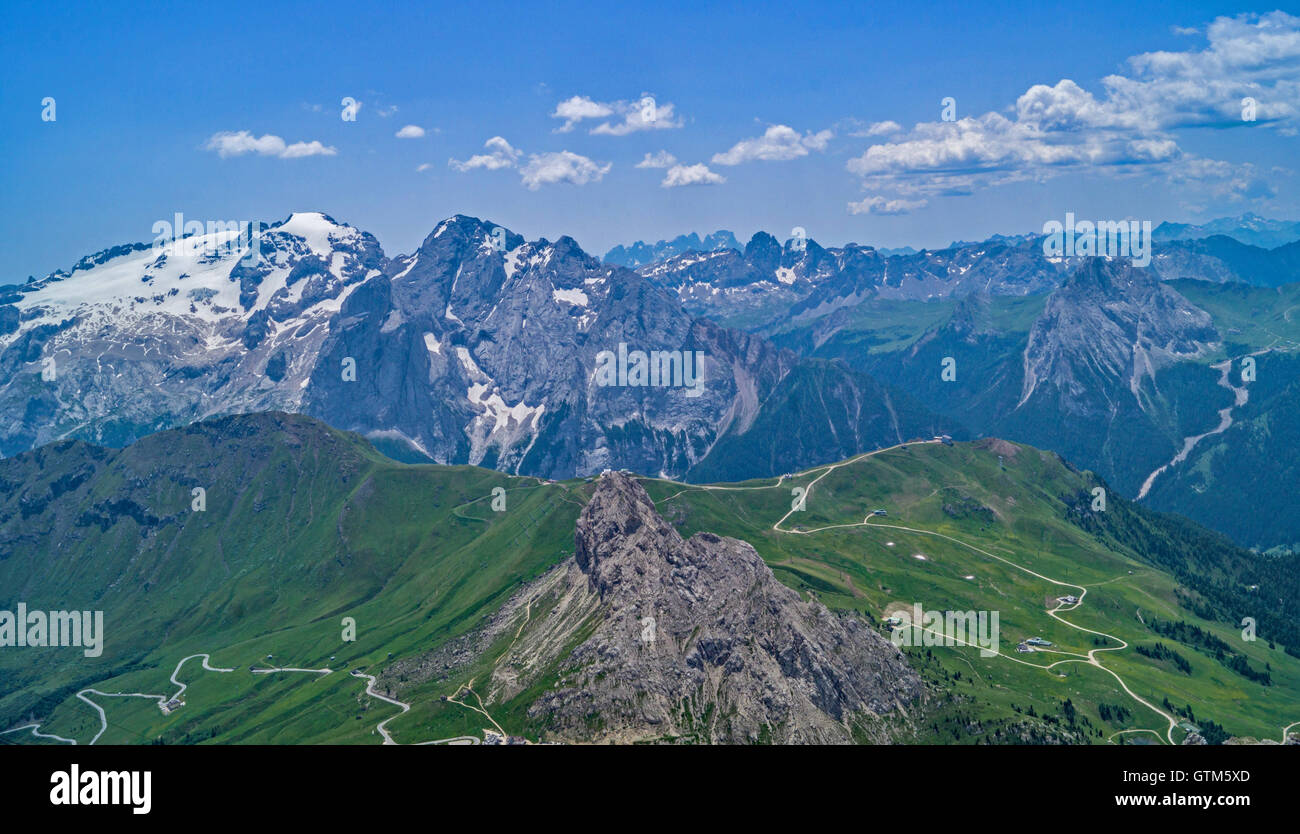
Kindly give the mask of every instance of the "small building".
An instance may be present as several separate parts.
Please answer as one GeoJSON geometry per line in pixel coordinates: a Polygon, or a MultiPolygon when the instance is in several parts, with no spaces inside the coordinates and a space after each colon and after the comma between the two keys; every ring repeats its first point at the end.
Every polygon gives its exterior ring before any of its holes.
{"type": "Polygon", "coordinates": [[[1017,644],[1016,651],[1019,653],[1023,653],[1032,652],[1035,650],[1024,643],[1017,644]]]}
{"type": "Polygon", "coordinates": [[[1058,597],[1056,601],[1066,604],[1075,604],[1079,601],[1078,597],[1071,595],[1065,595],[1067,596],[1058,597]]]}
{"type": "Polygon", "coordinates": [[[1032,637],[1023,642],[1032,646],[1052,646],[1052,643],[1040,637],[1032,637]]]}

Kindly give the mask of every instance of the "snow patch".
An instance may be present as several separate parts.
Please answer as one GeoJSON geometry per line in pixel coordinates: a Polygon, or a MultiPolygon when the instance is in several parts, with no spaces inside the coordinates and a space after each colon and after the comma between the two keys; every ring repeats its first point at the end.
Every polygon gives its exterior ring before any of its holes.
{"type": "Polygon", "coordinates": [[[524,245],[511,250],[505,254],[503,266],[507,278],[511,278],[518,271],[520,264],[520,259],[523,255],[527,247],[524,245]]]}
{"type": "Polygon", "coordinates": [[[558,303],[563,303],[583,307],[587,307],[589,303],[588,297],[582,290],[574,289],[553,289],[552,294],[553,300],[558,303]]]}

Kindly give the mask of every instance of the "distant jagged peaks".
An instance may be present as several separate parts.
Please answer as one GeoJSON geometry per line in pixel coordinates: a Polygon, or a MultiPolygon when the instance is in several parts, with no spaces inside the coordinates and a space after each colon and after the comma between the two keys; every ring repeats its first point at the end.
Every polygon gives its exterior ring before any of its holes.
{"type": "MultiPolygon", "coordinates": [[[[1221,218],[1201,224],[1162,222],[1153,232],[1154,241],[1160,243],[1205,241],[1214,238],[1227,238],[1236,243],[1269,250],[1300,240],[1300,221],[1268,219],[1253,213],[1247,213],[1237,217],[1221,218]]],[[[642,241],[613,247],[603,258],[606,263],[637,269],[661,263],[688,253],[713,253],[731,249],[750,260],[755,247],[765,252],[780,238],[764,231],[758,232],[743,246],[730,231],[719,231],[703,237],[694,232],[652,244],[642,241]]],[[[1031,232],[1022,234],[993,234],[981,240],[954,240],[942,249],[920,250],[910,246],[891,248],[845,244],[842,250],[873,249],[883,257],[899,256],[906,257],[921,254],[994,247],[1021,248],[1040,240],[1041,234],[1031,232]]],[[[777,245],[782,249],[789,248],[792,242],[777,245]]]]}
{"type": "Polygon", "coordinates": [[[678,236],[670,241],[660,240],[654,244],[637,241],[626,246],[618,245],[607,252],[603,259],[607,263],[632,268],[663,260],[667,258],[693,251],[708,252],[730,249],[740,250],[742,246],[731,231],[720,230],[702,237],[694,232],[678,236]]]}
{"type": "Polygon", "coordinates": [[[1270,249],[1300,240],[1300,221],[1280,220],[1265,218],[1253,213],[1247,213],[1240,216],[1219,218],[1200,224],[1164,222],[1155,228],[1153,236],[1156,241],[1196,240],[1222,235],[1244,244],[1270,249]]]}
{"type": "MultiPolygon", "coordinates": [[[[1005,235],[996,233],[983,240],[975,240],[969,241],[953,240],[945,249],[958,249],[992,243],[1000,243],[1014,246],[1041,237],[1041,235],[1032,234],[1005,235]]],[[[901,253],[903,250],[890,250],[901,253]]]]}

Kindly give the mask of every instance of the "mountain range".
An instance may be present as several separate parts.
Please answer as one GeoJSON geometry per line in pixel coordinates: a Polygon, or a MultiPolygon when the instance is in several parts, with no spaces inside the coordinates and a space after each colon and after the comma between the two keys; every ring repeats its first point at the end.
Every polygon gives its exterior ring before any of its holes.
{"type": "Polygon", "coordinates": [[[670,241],[660,240],[653,245],[640,240],[626,246],[618,245],[609,250],[602,259],[607,263],[632,268],[657,261],[686,252],[706,252],[724,249],[739,249],[740,245],[732,232],[725,230],[720,230],[702,237],[694,232],[678,236],[670,241]]]}
{"type": "Polygon", "coordinates": [[[1153,234],[1156,240],[1199,239],[1219,235],[1231,238],[1241,243],[1267,249],[1273,248],[1300,240],[1300,221],[1292,221],[1268,219],[1253,213],[1247,213],[1241,216],[1220,218],[1200,224],[1164,222],[1154,229],[1153,234]]]}
{"type": "Polygon", "coordinates": [[[1041,238],[999,238],[935,252],[885,257],[865,246],[825,250],[810,239],[802,249],[760,233],[741,251],[687,253],[637,270],[676,294],[693,314],[759,334],[806,357],[831,359],[907,392],[931,411],[955,420],[974,436],[1002,436],[1052,449],[1162,509],[1187,513],[1257,549],[1300,546],[1300,515],[1278,498],[1271,481],[1247,478],[1230,461],[1250,458],[1283,476],[1290,471],[1291,421],[1300,333],[1293,319],[1300,241],[1265,250],[1222,235],[1155,243],[1148,269],[1105,258],[1052,259],[1044,254],[1041,238]],[[1244,380],[1246,362],[1268,376],[1267,387],[1253,369],[1244,380]],[[1231,422],[1254,414],[1250,430],[1231,422]],[[950,361],[956,376],[942,375],[950,361]]]}
{"type": "Polygon", "coordinates": [[[70,272],[0,290],[1,309],[16,323],[0,340],[0,406],[9,417],[0,431],[0,451],[9,454],[66,436],[119,445],[156,430],[217,414],[281,409],[315,415],[338,427],[362,432],[398,458],[481,465],[512,472],[562,477],[616,467],[685,477],[699,467],[745,477],[836,458],[915,435],[960,431],[899,392],[843,365],[802,358],[756,336],[689,315],[675,297],[631,271],[602,264],[567,238],[529,242],[490,223],[458,215],[440,223],[415,253],[388,259],[371,236],[321,214],[299,214],[260,230],[258,265],[247,267],[227,232],[186,239],[184,251],[159,253],[146,245],[120,247],[86,259],[70,272]],[[595,372],[601,354],[656,356],[668,373],[602,385],[595,372]],[[742,443],[759,455],[717,462],[712,451],[721,443],[742,443]],[[685,386],[679,353],[696,357],[698,385],[685,386]],[[820,408],[822,387],[835,389],[843,409],[820,408]]]}
{"type": "Polygon", "coordinates": [[[919,436],[1001,436],[1051,449],[1160,509],[1183,512],[1259,550],[1300,546],[1300,519],[1269,482],[1243,476],[1229,461],[1255,460],[1284,479],[1290,471],[1300,325],[1292,322],[1300,241],[1266,249],[1219,235],[1157,241],[1149,269],[1103,258],[1052,258],[1038,237],[1006,236],[938,251],[886,255],[866,245],[835,248],[758,233],[740,250],[717,234],[698,242],[720,248],[675,254],[633,270],[595,259],[569,238],[529,241],[488,221],[458,215],[440,222],[414,253],[388,257],[373,236],[320,213],[299,213],[261,229],[252,265],[232,232],[198,235],[166,250],[135,243],[86,256],[69,271],[0,288],[0,451],[9,456],[67,436],[118,447],[153,432],[215,415],[280,410],[308,414],[365,436],[394,459],[483,466],[513,473],[565,479],[617,468],[694,482],[774,476],[919,436]],[[654,366],[653,378],[626,371],[638,361],[654,366]],[[673,374],[694,364],[699,386],[673,374]],[[624,372],[602,376],[603,358],[624,372]]]}

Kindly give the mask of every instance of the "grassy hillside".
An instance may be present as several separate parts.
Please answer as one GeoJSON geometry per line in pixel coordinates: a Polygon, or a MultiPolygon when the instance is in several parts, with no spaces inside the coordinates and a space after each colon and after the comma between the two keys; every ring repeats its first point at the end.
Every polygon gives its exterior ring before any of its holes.
{"type": "Polygon", "coordinates": [[[1247,346],[1252,349],[1271,347],[1284,350],[1300,349],[1300,283],[1291,283],[1276,287],[1258,287],[1241,283],[1220,284],[1197,280],[1181,279],[1169,284],[1194,304],[1210,313],[1228,343],[1247,346]]]}
{"type": "MultiPolygon", "coordinates": [[[[0,648],[0,730],[38,721],[40,732],[88,742],[102,729],[98,713],[77,692],[169,694],[185,683],[185,706],[166,716],[150,698],[85,694],[106,712],[102,743],[380,743],[380,721],[400,744],[480,735],[486,727],[538,739],[546,721],[527,709],[552,682],[544,675],[499,701],[482,684],[520,637],[544,633],[557,600],[535,581],[573,552],[573,526],[592,485],[581,481],[551,484],[474,468],[400,464],[378,455],[365,441],[307,418],[275,414],[225,418],[155,435],[121,451],[63,442],[0,463],[0,608],[103,609],[108,633],[102,658],[86,658],[74,648],[0,648]],[[380,677],[380,689],[411,705],[409,712],[369,694],[356,670],[380,677]],[[481,629],[513,597],[531,600],[493,628],[481,629]],[[196,486],[206,489],[206,510],[191,509],[196,486]],[[344,640],[345,617],[356,619],[356,640],[344,640]],[[491,506],[497,488],[504,489],[505,511],[491,506]]],[[[913,719],[915,741],[943,743],[1183,739],[1171,718],[1240,736],[1279,738],[1283,726],[1300,719],[1300,662],[1270,638],[1295,625],[1295,589],[1249,573],[1251,555],[1183,520],[1159,516],[1110,496],[1104,513],[1090,510],[1095,478],[1067,467],[1056,455],[997,440],[972,444],[910,444],[785,479],[707,486],[643,479],[660,512],[685,535],[705,530],[751,541],[782,581],[837,608],[877,620],[894,606],[999,612],[1001,639],[997,657],[956,645],[906,648],[933,695],[913,719]],[[1053,642],[1052,652],[1017,653],[1017,642],[1037,635],[1053,642]],[[1239,617],[1257,617],[1260,640],[1242,641],[1239,617]],[[791,512],[793,487],[807,489],[805,510],[791,512]],[[1083,597],[1077,608],[1054,601],[1065,593],[1083,597]]],[[[47,743],[24,730],[0,736],[3,743],[47,743]]],[[[554,638],[577,646],[586,619],[554,638]]]]}
{"type": "Polygon", "coordinates": [[[790,480],[700,489],[657,481],[648,485],[662,512],[686,534],[705,529],[751,541],[783,580],[821,598],[827,605],[879,618],[895,606],[1000,612],[1001,656],[984,659],[974,648],[939,646],[908,649],[948,706],[928,716],[926,742],[986,742],[1071,737],[1078,741],[1149,740],[1169,735],[1170,718],[1185,721],[1189,706],[1196,725],[1213,721],[1234,735],[1278,739],[1283,726],[1300,719],[1300,663],[1261,625],[1255,642],[1243,641],[1239,619],[1249,615],[1294,629],[1295,583],[1248,590],[1240,570],[1254,558],[1217,536],[1177,518],[1150,513],[1109,494],[1105,512],[1092,511],[1092,489],[1105,486],[1091,475],[1075,471],[1052,454],[996,440],[972,444],[911,444],[827,472],[823,468],[790,480]],[[1052,652],[1016,653],[1017,642],[1037,635],[1054,643],[1052,652]],[[804,511],[791,512],[792,488],[810,486],[804,511]],[[1066,594],[1084,598],[1075,609],[1049,613],[1066,594]],[[1122,691],[1117,676],[1151,707],[1122,691]],[[1179,572],[1194,583],[1194,590],[1173,577],[1179,572]],[[1086,661],[1093,650],[1102,669],[1086,661]],[[1214,564],[1195,561],[1202,551],[1214,564]],[[866,517],[880,507],[889,515],[866,517]]]}
{"type": "Polygon", "coordinates": [[[32,716],[48,719],[42,730],[87,742],[100,724],[94,710],[73,696],[85,686],[108,692],[172,693],[169,678],[181,657],[210,651],[214,666],[237,668],[237,673],[213,674],[190,661],[177,679],[190,683],[186,707],[166,717],[146,698],[97,699],[108,711],[110,727],[99,743],[201,740],[264,742],[379,742],[371,715],[397,709],[361,695],[365,683],[338,673],[321,677],[292,673],[252,675],[248,667],[369,668],[464,633],[516,587],[572,553],[572,529],[581,505],[570,488],[475,468],[402,465],[382,457],[358,436],[336,432],[309,418],[280,414],[225,418],[151,436],[120,452],[69,442],[0,462],[0,584],[6,591],[0,608],[12,611],[20,600],[33,610],[102,609],[107,640],[101,658],[86,658],[75,648],[0,648],[0,725],[9,726],[32,716]],[[342,640],[344,616],[356,619],[356,642],[342,640]],[[206,510],[191,510],[195,486],[206,489],[206,510]],[[506,512],[492,511],[493,490],[505,489],[506,512]]]}

